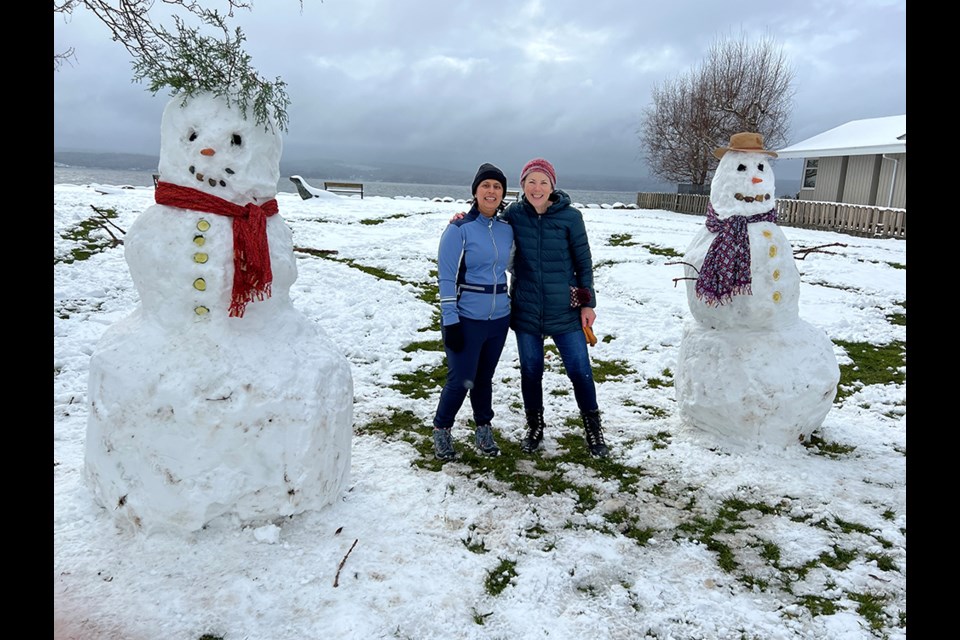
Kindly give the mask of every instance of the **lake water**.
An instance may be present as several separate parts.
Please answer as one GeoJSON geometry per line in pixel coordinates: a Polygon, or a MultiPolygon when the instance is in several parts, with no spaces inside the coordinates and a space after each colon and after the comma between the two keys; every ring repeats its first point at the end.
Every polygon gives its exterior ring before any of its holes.
{"type": "MultiPolygon", "coordinates": [[[[54,184],[98,184],[120,186],[153,186],[152,172],[144,171],[120,170],[54,165],[54,184]]],[[[364,182],[364,196],[380,196],[392,198],[400,196],[434,198],[470,199],[469,185],[448,185],[375,182],[364,182]]],[[[637,202],[637,192],[599,191],[564,189],[574,202],[586,205],[594,204],[599,205],[606,204],[613,205],[619,203],[628,205],[637,202]]],[[[287,175],[278,181],[278,192],[289,193],[297,193],[296,188],[287,175]]],[[[304,177],[308,184],[316,188],[323,188],[324,178],[314,177],[304,177]]]]}

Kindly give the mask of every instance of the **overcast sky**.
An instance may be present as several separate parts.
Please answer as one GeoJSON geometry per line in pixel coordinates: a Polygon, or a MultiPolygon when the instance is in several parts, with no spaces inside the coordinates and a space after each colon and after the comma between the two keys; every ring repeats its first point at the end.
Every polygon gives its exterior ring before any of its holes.
{"type": "MultiPolygon", "coordinates": [[[[373,165],[389,162],[469,170],[486,161],[517,168],[535,155],[550,158],[560,173],[629,176],[649,174],[636,133],[653,86],[687,73],[703,61],[710,46],[722,38],[774,38],[795,73],[790,145],[851,120],[906,113],[906,0],[788,0],[784,2],[585,0],[488,0],[482,3],[434,0],[302,0],[255,0],[252,11],[240,11],[233,24],[243,29],[254,66],[263,77],[284,79],[291,101],[283,160],[332,159],[373,165]]],[[[132,83],[131,57],[121,45],[110,40],[106,26],[82,8],[69,17],[54,13],[54,52],[75,48],[75,59],[54,73],[54,150],[159,154],[160,115],[170,94],[151,95],[145,84],[132,83]]],[[[153,10],[158,21],[168,8],[158,3],[153,10]]],[[[225,6],[210,0],[208,8],[225,6]]]]}

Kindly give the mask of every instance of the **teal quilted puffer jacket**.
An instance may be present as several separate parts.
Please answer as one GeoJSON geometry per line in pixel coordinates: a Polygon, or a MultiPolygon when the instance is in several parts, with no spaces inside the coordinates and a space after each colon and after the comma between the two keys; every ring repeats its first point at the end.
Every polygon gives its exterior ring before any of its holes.
{"type": "Polygon", "coordinates": [[[571,287],[584,287],[590,290],[591,301],[585,306],[596,307],[592,259],[582,213],[571,205],[570,196],[561,190],[555,190],[551,197],[552,203],[545,213],[539,215],[522,195],[520,200],[508,206],[501,215],[514,229],[514,255],[512,269],[511,293],[512,313],[511,326],[515,331],[546,335],[553,335],[581,330],[580,307],[570,307],[571,287]]]}

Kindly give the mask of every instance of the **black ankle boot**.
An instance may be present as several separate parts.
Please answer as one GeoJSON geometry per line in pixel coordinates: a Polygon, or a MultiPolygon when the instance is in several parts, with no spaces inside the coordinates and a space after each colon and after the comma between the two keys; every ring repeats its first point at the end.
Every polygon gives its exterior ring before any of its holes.
{"type": "Polygon", "coordinates": [[[609,453],[608,449],[605,443],[601,423],[599,410],[594,410],[580,414],[583,420],[585,432],[585,438],[591,455],[595,457],[608,457],[609,453]]]}
{"type": "Polygon", "coordinates": [[[527,429],[525,435],[521,444],[521,448],[524,453],[532,453],[538,449],[542,441],[545,427],[543,415],[543,409],[535,412],[529,412],[526,414],[527,424],[527,429]]]}

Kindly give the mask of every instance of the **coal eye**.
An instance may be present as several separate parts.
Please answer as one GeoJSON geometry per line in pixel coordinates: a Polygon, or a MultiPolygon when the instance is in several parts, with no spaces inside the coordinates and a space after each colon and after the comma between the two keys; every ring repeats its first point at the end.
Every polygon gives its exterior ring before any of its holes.
{"type": "Polygon", "coordinates": [[[234,146],[241,146],[242,144],[242,138],[240,134],[234,133],[231,138],[231,144],[234,146]]]}
{"type": "Polygon", "coordinates": [[[737,171],[746,171],[747,167],[743,164],[739,164],[737,168],[737,171]]]}
{"type": "Polygon", "coordinates": [[[764,165],[763,163],[759,163],[757,166],[759,171],[764,171],[764,165]]]}
{"type": "Polygon", "coordinates": [[[197,138],[198,137],[196,132],[194,131],[192,131],[189,136],[189,141],[195,141],[197,138]]]}

